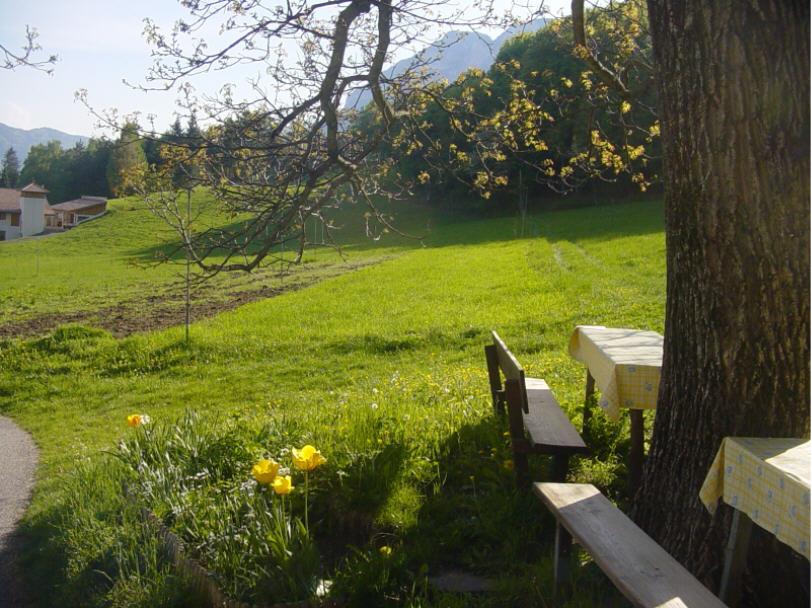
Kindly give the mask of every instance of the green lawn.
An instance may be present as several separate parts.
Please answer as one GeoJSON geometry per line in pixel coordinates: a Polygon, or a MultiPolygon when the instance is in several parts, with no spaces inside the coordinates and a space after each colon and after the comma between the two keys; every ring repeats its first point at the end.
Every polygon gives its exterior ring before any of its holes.
{"type": "MultiPolygon", "coordinates": [[[[534,499],[513,491],[502,427],[491,415],[482,348],[496,328],[532,375],[544,377],[578,425],[585,371],[566,354],[567,339],[576,323],[663,330],[665,270],[662,207],[655,201],[536,214],[530,218],[527,238],[516,238],[515,218],[468,221],[435,220],[423,244],[402,239],[346,247],[350,259],[375,258],[375,264],[278,297],[253,303],[194,325],[188,348],[178,328],[119,339],[85,330],[64,330],[44,339],[0,343],[0,410],[32,432],[42,451],[36,496],[25,523],[33,541],[27,559],[29,578],[43,606],[60,596],[66,605],[185,605],[166,593],[172,579],[159,579],[160,565],[125,568],[123,556],[141,543],[116,513],[116,486],[100,487],[97,474],[76,473],[77,462],[87,469],[130,432],[123,421],[130,412],[146,412],[159,424],[192,409],[202,417],[201,428],[227,428],[226,436],[244,442],[248,459],[284,445],[313,442],[328,456],[316,511],[323,538],[337,539],[335,529],[347,523],[332,511],[359,512],[370,524],[351,539],[363,555],[373,555],[382,538],[396,548],[402,577],[412,580],[454,566],[495,579],[503,593],[479,600],[482,605],[555,605],[549,584],[551,525],[534,499]],[[393,444],[400,448],[393,463],[385,461],[393,444]]],[[[101,229],[129,213],[121,201],[110,218],[40,244],[49,256],[101,260],[105,251],[115,251],[114,273],[100,271],[80,285],[56,290],[26,282],[5,295],[0,309],[5,320],[18,318],[10,309],[31,297],[28,313],[48,311],[69,301],[80,307],[170,281],[170,271],[130,269],[124,261],[133,252],[101,229]]],[[[593,434],[598,459],[577,461],[571,479],[592,481],[622,502],[628,429],[598,418],[593,434]]],[[[386,593],[412,605],[470,605],[467,601],[406,588],[393,573],[384,585],[376,577],[368,589],[382,589],[378,598],[359,605],[385,605],[386,593]]],[[[583,569],[572,605],[588,605],[614,597],[594,567],[583,569]]],[[[341,556],[332,561],[363,582],[363,556],[341,562],[341,556]]]]}

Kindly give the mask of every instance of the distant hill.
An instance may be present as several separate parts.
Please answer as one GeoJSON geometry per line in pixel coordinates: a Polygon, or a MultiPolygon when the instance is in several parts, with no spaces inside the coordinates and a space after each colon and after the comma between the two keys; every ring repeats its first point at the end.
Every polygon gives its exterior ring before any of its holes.
{"type": "Polygon", "coordinates": [[[38,128],[27,130],[12,127],[0,122],[0,158],[6,152],[9,147],[13,147],[17,153],[21,163],[26,157],[30,148],[34,145],[45,143],[54,140],[60,141],[64,149],[72,147],[79,141],[86,142],[90,138],[70,134],[51,128],[38,128]]]}
{"type": "MultiPolygon", "coordinates": [[[[396,63],[384,72],[387,78],[403,74],[409,69],[427,63],[426,68],[436,79],[445,78],[452,80],[467,69],[475,67],[487,70],[493,63],[504,43],[515,35],[534,32],[542,28],[548,22],[544,19],[538,19],[526,24],[509,28],[493,39],[486,34],[474,32],[454,31],[448,32],[440,39],[417,54],[396,63]]],[[[359,110],[371,101],[371,94],[368,89],[356,89],[348,94],[345,107],[359,110]]]]}

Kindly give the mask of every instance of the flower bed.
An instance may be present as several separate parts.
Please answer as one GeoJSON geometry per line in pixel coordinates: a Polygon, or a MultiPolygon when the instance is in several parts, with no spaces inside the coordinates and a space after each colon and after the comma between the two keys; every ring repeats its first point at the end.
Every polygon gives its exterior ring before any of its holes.
{"type": "Polygon", "coordinates": [[[427,577],[458,570],[504,580],[510,586],[534,558],[547,554],[539,544],[526,540],[539,537],[540,514],[531,498],[516,492],[502,421],[493,418],[481,370],[478,376],[456,372],[452,378],[430,376],[405,383],[396,372],[388,382],[364,388],[365,400],[338,392],[327,409],[308,403],[282,410],[273,400],[225,417],[188,413],[173,421],[152,409],[150,416],[132,415],[118,447],[103,454],[91,454],[64,480],[66,504],[59,506],[60,541],[77,559],[68,564],[72,590],[84,596],[91,584],[103,607],[126,595],[126,606],[185,606],[181,598],[193,590],[156,535],[156,525],[144,525],[142,510],[148,509],[162,526],[182,543],[184,556],[196,562],[224,596],[254,607],[306,601],[338,601],[347,606],[445,605],[440,592],[430,589],[427,577]],[[130,490],[131,500],[116,495],[123,482],[130,490]]]}
{"type": "MultiPolygon", "coordinates": [[[[345,546],[334,546],[335,530],[343,530],[342,513],[331,512],[336,503],[333,495],[347,473],[329,465],[327,458],[311,444],[293,449],[278,435],[263,447],[246,437],[246,429],[235,425],[216,426],[202,423],[196,415],[190,413],[174,424],[152,424],[147,415],[131,415],[127,422],[135,430],[119,444],[116,455],[133,473],[127,492],[157,528],[173,559],[216,605],[226,600],[236,606],[321,602],[329,593],[332,584],[325,573],[335,573],[348,560],[356,563],[357,556],[345,546]]],[[[388,566],[397,563],[391,546],[381,543],[372,559],[385,577],[388,566]]],[[[339,460],[348,463],[354,456],[344,454],[339,460]]]]}

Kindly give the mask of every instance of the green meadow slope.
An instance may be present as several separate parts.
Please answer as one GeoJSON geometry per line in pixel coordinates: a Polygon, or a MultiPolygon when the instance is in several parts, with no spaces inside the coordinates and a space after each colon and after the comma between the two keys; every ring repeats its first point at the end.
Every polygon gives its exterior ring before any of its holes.
{"type": "MultiPolygon", "coordinates": [[[[406,463],[432,462],[437,468],[426,485],[417,476],[401,475],[374,510],[375,525],[400,539],[414,563],[458,565],[510,584],[505,600],[533,597],[526,605],[549,605],[548,588],[539,589],[533,567],[548,567],[549,522],[542,521],[540,505],[515,494],[503,460],[508,457],[498,421],[492,420],[482,350],[490,329],[497,329],[531,375],[544,377],[578,425],[584,379],[583,368],[567,355],[568,336],[577,323],[663,330],[665,282],[662,204],[649,201],[536,214],[530,218],[527,238],[517,238],[514,218],[456,222],[437,220],[423,244],[402,240],[349,247],[350,260],[374,259],[375,264],[339,276],[325,277],[310,287],[246,305],[193,325],[191,345],[184,345],[180,327],[121,338],[83,329],[63,329],[46,338],[0,342],[0,412],[12,417],[33,434],[43,453],[35,499],[26,520],[33,542],[28,572],[44,606],[57,593],[107,595],[117,583],[92,579],[98,556],[76,539],[80,524],[67,524],[68,495],[79,491],[70,481],[75,463],[109,447],[128,432],[123,420],[131,412],[145,412],[160,422],[192,409],[209,419],[269,422],[290,428],[293,437],[315,443],[327,454],[377,447],[365,433],[368,414],[384,421],[385,438],[395,435],[407,448],[406,463]]],[[[123,261],[131,251],[112,235],[106,249],[97,233],[92,253],[81,242],[106,226],[103,220],[41,243],[51,261],[61,256],[89,269],[78,284],[49,291],[23,282],[9,293],[3,287],[0,308],[5,321],[21,318],[11,309],[30,298],[25,314],[45,313],[76,299],[75,306],[91,305],[100,298],[125,299],[133,292],[172,281],[169,269],[147,275],[123,261]],[[94,268],[105,251],[119,252],[106,271],[94,268]]],[[[599,417],[593,434],[598,460],[577,462],[572,478],[593,481],[620,500],[624,486],[628,429],[599,417]]],[[[129,229],[149,231],[148,222],[119,201],[108,224],[130,215],[129,229]]],[[[26,242],[13,255],[20,261],[36,246],[26,242]]],[[[596,580],[592,598],[604,594],[598,574],[596,580]]]]}
{"type": "MultiPolygon", "coordinates": [[[[100,325],[120,336],[136,332],[163,328],[182,322],[183,272],[182,254],[176,254],[176,237],[170,227],[159,220],[140,201],[129,198],[109,201],[107,214],[67,232],[44,238],[0,242],[0,337],[41,335],[61,324],[72,322],[100,325]],[[158,263],[158,256],[174,254],[171,263],[158,263]]],[[[193,317],[204,318],[246,302],[306,285],[384,259],[403,245],[414,246],[406,238],[388,238],[385,243],[364,243],[363,221],[356,209],[339,217],[338,238],[354,252],[350,259],[345,259],[330,247],[312,247],[305,256],[303,264],[296,267],[272,263],[251,274],[221,274],[194,287],[193,317]]],[[[213,211],[213,202],[205,191],[197,190],[193,198],[193,213],[198,216],[195,229],[226,225],[229,219],[213,211]]],[[[398,213],[405,228],[422,232],[430,212],[407,205],[398,213]]],[[[321,243],[321,234],[313,224],[307,237],[321,243]]],[[[292,259],[292,252],[285,252],[282,257],[292,259]]]]}

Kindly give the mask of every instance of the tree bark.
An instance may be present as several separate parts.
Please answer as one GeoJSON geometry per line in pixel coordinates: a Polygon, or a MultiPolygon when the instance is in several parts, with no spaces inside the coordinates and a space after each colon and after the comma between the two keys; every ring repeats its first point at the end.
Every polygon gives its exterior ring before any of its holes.
{"type": "MultiPolygon", "coordinates": [[[[809,437],[809,6],[805,0],[648,0],[659,91],[664,163],[667,253],[667,291],[664,357],[657,414],[650,451],[634,514],[643,527],[680,561],[716,590],[723,545],[729,530],[729,508],[721,508],[713,519],[699,502],[698,493],[723,436],[809,437]]],[[[750,575],[748,603],[776,606],[775,584],[779,563],[796,565],[792,551],[762,535],[752,541],[750,571],[766,563],[772,572],[771,599],[755,595],[758,577],[750,575]]],[[[808,606],[807,590],[792,588],[791,603],[808,606]]]]}

